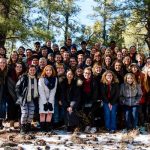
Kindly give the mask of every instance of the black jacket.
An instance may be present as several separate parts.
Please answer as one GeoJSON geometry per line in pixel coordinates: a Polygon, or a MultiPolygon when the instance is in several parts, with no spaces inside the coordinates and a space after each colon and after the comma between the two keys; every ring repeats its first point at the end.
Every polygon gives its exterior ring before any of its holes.
{"type": "Polygon", "coordinates": [[[119,102],[119,93],[120,95],[119,85],[120,84],[116,83],[111,84],[110,97],[109,101],[108,99],[108,95],[107,97],[108,93],[108,85],[101,83],[100,84],[100,96],[103,102],[113,104],[115,104],[119,102]]]}

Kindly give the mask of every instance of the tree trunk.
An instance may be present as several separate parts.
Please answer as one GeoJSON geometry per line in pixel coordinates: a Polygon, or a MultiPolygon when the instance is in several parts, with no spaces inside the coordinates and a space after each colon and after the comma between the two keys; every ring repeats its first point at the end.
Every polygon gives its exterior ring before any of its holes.
{"type": "Polygon", "coordinates": [[[10,0],[2,0],[0,3],[0,18],[1,16],[4,20],[4,21],[0,23],[0,45],[2,46],[6,45],[5,44],[7,33],[7,27],[5,22],[8,18],[9,20],[10,5],[10,0]]]}
{"type": "Polygon", "coordinates": [[[70,13],[66,12],[65,19],[65,31],[64,36],[66,42],[68,36],[68,32],[69,20],[69,14],[70,13]]]}

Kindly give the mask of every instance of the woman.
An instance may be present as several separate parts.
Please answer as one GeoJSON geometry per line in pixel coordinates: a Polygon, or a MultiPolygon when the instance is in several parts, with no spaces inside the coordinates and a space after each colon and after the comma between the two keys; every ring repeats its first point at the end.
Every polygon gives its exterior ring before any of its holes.
{"type": "Polygon", "coordinates": [[[148,67],[147,72],[145,72],[144,82],[145,92],[145,96],[146,110],[146,116],[145,121],[146,123],[150,123],[150,67],[149,69],[148,67]]]}
{"type": "Polygon", "coordinates": [[[35,108],[34,103],[34,102],[38,97],[38,87],[36,73],[36,67],[34,65],[30,65],[28,69],[28,73],[27,74],[23,74],[18,81],[16,85],[16,89],[17,99],[18,97],[17,103],[19,103],[21,108],[21,131],[19,131],[23,134],[31,130],[31,123],[33,119],[34,115],[35,108]]]}
{"type": "Polygon", "coordinates": [[[64,117],[65,123],[67,127],[67,131],[70,132],[74,131],[75,127],[77,127],[79,123],[79,121],[76,115],[76,111],[78,107],[80,100],[80,86],[77,85],[77,81],[74,78],[74,72],[73,74],[72,70],[68,70],[66,74],[66,79],[64,79],[64,80],[61,84],[61,91],[60,100],[61,100],[64,112],[64,117]]]}
{"type": "Polygon", "coordinates": [[[102,75],[101,83],[100,84],[100,88],[101,98],[103,102],[104,116],[105,126],[106,130],[108,130],[110,132],[114,133],[116,130],[117,129],[116,120],[117,109],[119,97],[119,87],[118,80],[112,71],[108,70],[102,75]]]}
{"type": "Polygon", "coordinates": [[[3,127],[2,122],[6,117],[6,91],[7,93],[6,83],[7,79],[6,81],[7,73],[7,62],[5,58],[0,58],[0,128],[2,129],[3,127]]]}
{"type": "Polygon", "coordinates": [[[8,73],[8,78],[7,82],[8,88],[8,92],[7,107],[7,120],[11,121],[10,122],[10,129],[14,129],[14,121],[18,121],[20,114],[18,114],[19,112],[19,106],[17,105],[16,104],[17,97],[16,96],[15,87],[17,82],[19,78],[23,73],[24,72],[25,72],[24,64],[19,62],[18,61],[15,65],[15,67],[16,68],[12,69],[12,71],[8,73]]]}
{"type": "Polygon", "coordinates": [[[124,78],[124,82],[121,86],[120,95],[120,101],[124,108],[125,121],[127,130],[132,128],[136,129],[138,124],[138,108],[140,100],[142,96],[141,84],[137,84],[134,74],[130,73],[127,73],[124,78]],[[132,121],[131,119],[132,117],[132,121]]]}
{"type": "Polygon", "coordinates": [[[39,89],[39,108],[40,120],[41,128],[43,131],[47,131],[51,130],[51,123],[52,115],[54,112],[54,104],[55,96],[56,92],[57,82],[56,74],[54,69],[51,65],[47,65],[44,69],[42,73],[38,83],[39,89]]]}

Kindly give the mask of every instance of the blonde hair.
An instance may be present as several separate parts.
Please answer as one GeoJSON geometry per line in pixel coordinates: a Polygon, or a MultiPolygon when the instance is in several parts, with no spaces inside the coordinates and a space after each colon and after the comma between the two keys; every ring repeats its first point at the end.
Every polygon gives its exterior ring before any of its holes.
{"type": "Polygon", "coordinates": [[[41,75],[41,77],[46,77],[47,75],[46,74],[46,70],[47,68],[51,68],[52,70],[52,75],[50,76],[55,77],[56,75],[56,73],[53,67],[54,66],[49,65],[45,66],[45,67],[41,75]]]}
{"type": "Polygon", "coordinates": [[[136,88],[137,84],[137,82],[134,74],[132,73],[127,73],[124,77],[124,83],[127,84],[128,84],[127,81],[127,77],[130,76],[133,78],[133,82],[132,87],[135,88],[136,88]]]}
{"type": "Polygon", "coordinates": [[[92,68],[92,71],[94,75],[95,73],[95,68],[98,67],[102,67],[102,64],[98,62],[94,63],[94,64],[92,68]]]}
{"type": "Polygon", "coordinates": [[[111,70],[108,70],[104,72],[102,76],[101,82],[104,84],[108,84],[108,81],[106,79],[106,75],[110,73],[110,75],[111,73],[113,77],[112,82],[113,83],[119,83],[119,81],[116,76],[111,70]]]}

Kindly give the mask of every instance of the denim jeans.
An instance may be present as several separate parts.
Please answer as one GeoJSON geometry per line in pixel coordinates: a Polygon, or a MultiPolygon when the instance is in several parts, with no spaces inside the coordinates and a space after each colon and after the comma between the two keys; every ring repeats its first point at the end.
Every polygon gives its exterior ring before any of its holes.
{"type": "Polygon", "coordinates": [[[129,129],[136,128],[138,124],[138,106],[124,106],[125,120],[126,124],[126,128],[129,129]]]}
{"type": "Polygon", "coordinates": [[[54,112],[53,116],[52,120],[53,118],[53,123],[58,123],[59,121],[59,106],[58,101],[55,97],[54,110],[54,112]]]}
{"type": "Polygon", "coordinates": [[[116,122],[117,108],[117,104],[112,105],[112,107],[111,111],[108,105],[108,103],[103,103],[104,115],[105,125],[106,129],[111,130],[116,130],[117,129],[116,122]]]}

